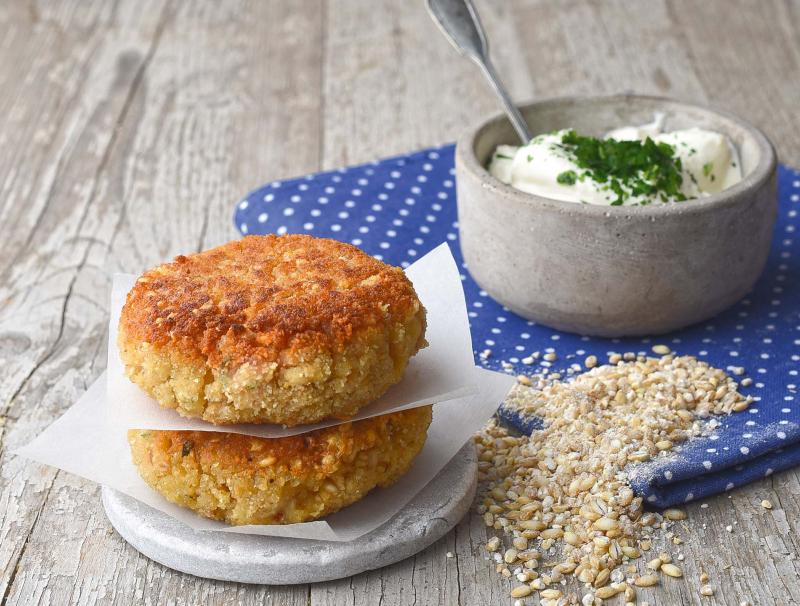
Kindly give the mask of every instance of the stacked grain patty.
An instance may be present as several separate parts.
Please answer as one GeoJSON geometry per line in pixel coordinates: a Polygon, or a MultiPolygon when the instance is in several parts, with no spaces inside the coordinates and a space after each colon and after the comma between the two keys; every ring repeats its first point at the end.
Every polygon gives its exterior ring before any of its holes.
{"type": "MultiPolygon", "coordinates": [[[[425,345],[425,311],[405,274],[344,243],[306,236],[250,236],[201,253],[181,257],[144,273],[129,293],[120,317],[118,345],[127,376],[162,406],[219,425],[242,423],[277,423],[293,426],[351,417],[401,379],[410,358],[425,345]]],[[[283,438],[267,439],[222,432],[132,430],[128,433],[135,465],[147,483],[171,501],[207,517],[235,524],[279,524],[315,520],[355,502],[376,486],[387,486],[404,474],[422,448],[431,419],[431,408],[427,406],[283,438]]]]}

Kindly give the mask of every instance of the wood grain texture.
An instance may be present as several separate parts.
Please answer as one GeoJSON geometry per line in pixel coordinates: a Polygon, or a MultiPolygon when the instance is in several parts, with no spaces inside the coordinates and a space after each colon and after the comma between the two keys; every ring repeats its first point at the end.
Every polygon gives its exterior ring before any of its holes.
{"type": "MultiPolygon", "coordinates": [[[[81,479],[14,457],[10,451],[31,439],[71,404],[104,369],[109,276],[115,271],[138,271],[181,252],[200,250],[235,237],[230,220],[233,204],[247,191],[268,180],[366,160],[453,140],[465,126],[497,106],[476,69],[453,51],[430,22],[420,2],[333,0],[193,1],[65,1],[0,3],[0,326],[0,602],[4,604],[455,604],[510,604],[510,582],[497,575],[481,547],[488,534],[479,517],[469,515],[453,532],[419,555],[389,567],[331,583],[293,587],[256,587],[211,581],[173,572],[139,555],[113,532],[102,512],[97,487],[81,479]]],[[[771,136],[783,162],[800,166],[800,4],[791,1],[705,0],[578,1],[574,0],[477,1],[492,43],[494,62],[516,98],[635,91],[709,102],[747,117],[771,136]]],[[[638,593],[653,604],[800,604],[800,472],[792,470],[689,508],[690,518],[682,527],[685,579],[638,593]],[[710,573],[716,596],[700,599],[700,567],[710,573]],[[776,506],[770,513],[757,505],[764,497],[776,506]]]]}

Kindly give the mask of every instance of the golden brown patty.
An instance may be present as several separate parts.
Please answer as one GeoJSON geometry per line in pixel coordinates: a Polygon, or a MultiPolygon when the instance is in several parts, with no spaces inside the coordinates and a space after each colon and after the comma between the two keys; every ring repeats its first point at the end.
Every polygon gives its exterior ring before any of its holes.
{"type": "Polygon", "coordinates": [[[128,434],[134,462],[144,480],[169,501],[193,510],[203,516],[236,525],[249,524],[285,524],[315,520],[358,501],[376,486],[387,487],[405,473],[423,446],[431,419],[431,407],[427,406],[340,425],[293,437],[269,439],[226,433],[179,431],[130,430],[128,434]]]}
{"type": "Polygon", "coordinates": [[[403,271],[378,261],[353,246],[336,241],[299,235],[250,236],[201,253],[181,257],[146,272],[134,285],[121,312],[118,343],[127,376],[161,404],[186,416],[199,417],[214,423],[267,422],[291,425],[312,423],[330,417],[348,418],[400,380],[410,357],[424,345],[425,311],[403,271]]]}

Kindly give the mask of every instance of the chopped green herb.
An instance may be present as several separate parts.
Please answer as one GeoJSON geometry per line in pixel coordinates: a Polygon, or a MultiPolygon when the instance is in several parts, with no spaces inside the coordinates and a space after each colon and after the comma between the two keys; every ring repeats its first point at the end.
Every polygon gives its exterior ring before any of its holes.
{"type": "MultiPolygon", "coordinates": [[[[672,146],[665,143],[656,143],[649,137],[644,141],[622,141],[581,136],[571,129],[563,135],[561,141],[562,146],[579,168],[583,170],[581,177],[588,176],[616,195],[610,204],[616,206],[622,205],[629,197],[662,195],[678,200],[686,200],[685,196],[680,190],[682,179],[680,158],[676,157],[672,146]]],[[[566,171],[557,177],[560,183],[563,176],[571,172],[576,177],[573,171],[566,171]]]]}
{"type": "Polygon", "coordinates": [[[713,162],[710,162],[703,165],[703,172],[704,176],[708,177],[712,172],[714,167],[713,162]]]}
{"type": "Polygon", "coordinates": [[[530,162],[533,160],[533,156],[529,154],[527,156],[527,161],[530,162]]]}
{"type": "Polygon", "coordinates": [[[498,153],[496,153],[495,156],[495,158],[499,158],[509,160],[513,160],[513,157],[512,157],[498,153]]]}
{"type": "Polygon", "coordinates": [[[557,182],[563,185],[575,185],[577,178],[575,171],[571,170],[567,170],[557,175],[557,182]]]}

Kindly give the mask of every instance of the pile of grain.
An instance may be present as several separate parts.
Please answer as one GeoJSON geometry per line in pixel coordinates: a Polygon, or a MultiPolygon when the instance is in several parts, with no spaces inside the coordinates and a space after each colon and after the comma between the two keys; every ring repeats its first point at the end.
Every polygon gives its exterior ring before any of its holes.
{"type": "MultiPolygon", "coordinates": [[[[611,364],[595,367],[568,382],[540,377],[521,381],[510,396],[509,404],[525,414],[535,415],[544,420],[544,428],[528,437],[511,435],[506,429],[492,421],[478,437],[480,479],[486,488],[478,506],[487,526],[497,529],[505,542],[494,536],[485,547],[493,555],[500,573],[519,582],[510,595],[522,599],[537,590],[543,606],[577,603],[592,604],[622,593],[626,603],[636,603],[636,588],[659,584],[659,573],[679,578],[683,573],[666,552],[648,562],[648,574],[633,574],[636,569],[625,565],[651,549],[655,532],[665,533],[673,521],[686,518],[684,511],[645,512],[641,497],[636,497],[627,482],[626,467],[666,453],[691,436],[702,434],[707,417],[746,409],[751,401],[737,392],[737,383],[726,373],[690,356],[652,358],[628,354],[612,356],[611,364]],[[584,596],[566,593],[563,580],[572,574],[585,586],[584,596]]],[[[703,596],[714,592],[706,578],[701,580],[703,596]]],[[[596,366],[595,359],[587,360],[586,367],[596,366]]]]}

